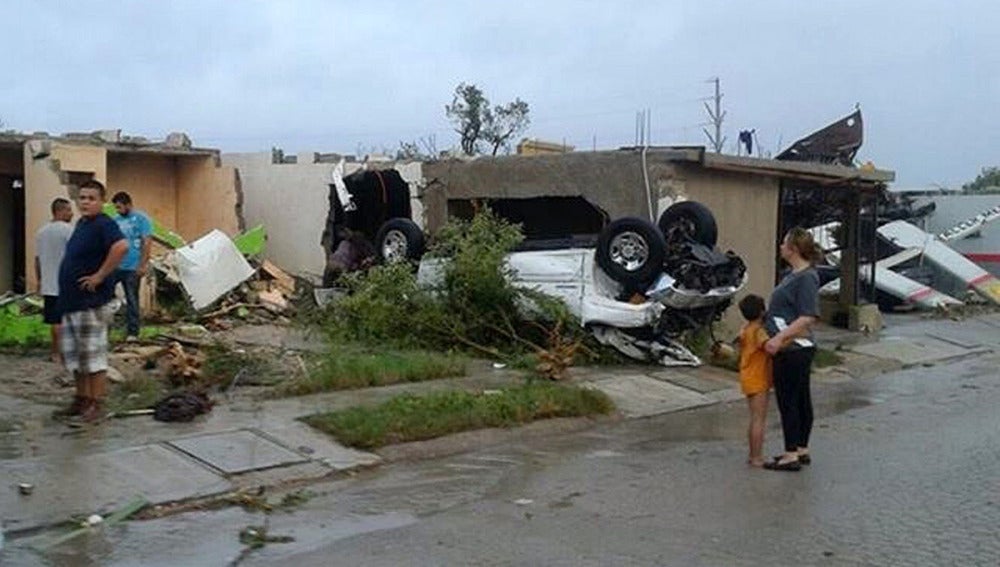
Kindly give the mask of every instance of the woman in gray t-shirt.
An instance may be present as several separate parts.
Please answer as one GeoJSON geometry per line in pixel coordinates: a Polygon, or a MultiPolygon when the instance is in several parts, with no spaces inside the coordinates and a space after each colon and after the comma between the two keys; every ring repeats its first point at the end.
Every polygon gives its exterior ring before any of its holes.
{"type": "Polygon", "coordinates": [[[810,386],[810,372],[815,350],[811,328],[818,316],[818,299],[819,279],[813,265],[823,256],[810,233],[802,228],[793,228],[785,237],[780,248],[781,256],[793,269],[772,292],[764,324],[771,338],[764,347],[773,355],[773,382],[784,435],[785,451],[783,455],[764,465],[767,469],[799,471],[802,465],[811,463],[808,446],[813,420],[810,386]]]}

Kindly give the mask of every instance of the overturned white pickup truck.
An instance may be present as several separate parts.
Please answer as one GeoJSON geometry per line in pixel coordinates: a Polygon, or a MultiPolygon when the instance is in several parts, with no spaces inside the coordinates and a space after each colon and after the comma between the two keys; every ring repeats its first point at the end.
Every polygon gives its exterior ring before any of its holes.
{"type": "MultiPolygon", "coordinates": [[[[657,226],[639,218],[622,218],[608,224],[599,235],[594,246],[514,252],[507,257],[516,283],[560,299],[601,342],[611,345],[633,358],[655,361],[665,365],[699,365],[702,361],[675,339],[684,331],[705,327],[718,320],[747,280],[745,264],[736,254],[716,252],[717,229],[711,212],[701,204],[689,201],[677,203],[666,210],[657,226]]],[[[406,219],[393,219],[379,232],[376,247],[381,258],[390,262],[417,258],[423,246],[423,238],[416,226],[406,219]]],[[[433,284],[441,275],[442,259],[422,259],[417,280],[433,284]]]]}

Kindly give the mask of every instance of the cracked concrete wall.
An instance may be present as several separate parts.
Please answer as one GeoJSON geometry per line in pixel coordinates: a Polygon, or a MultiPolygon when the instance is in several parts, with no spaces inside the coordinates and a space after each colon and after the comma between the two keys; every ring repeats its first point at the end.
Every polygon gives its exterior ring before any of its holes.
{"type": "MultiPolygon", "coordinates": [[[[542,196],[581,196],[602,209],[613,219],[628,216],[649,217],[649,208],[643,176],[640,153],[618,152],[590,152],[540,156],[511,156],[473,160],[466,162],[454,160],[424,164],[425,183],[424,200],[427,227],[433,233],[447,221],[447,200],[452,199],[497,198],[524,198],[542,196]]],[[[666,178],[672,174],[673,166],[667,162],[655,163],[657,177],[666,178]]]]}
{"type": "Polygon", "coordinates": [[[242,212],[243,204],[235,169],[230,166],[222,165],[216,156],[194,155],[176,157],[177,192],[176,209],[176,231],[189,242],[203,236],[214,229],[218,229],[230,236],[238,234],[243,226],[242,212]]]}
{"type": "MultiPolygon", "coordinates": [[[[268,235],[266,257],[288,272],[310,277],[321,278],[325,265],[325,253],[320,243],[329,208],[329,187],[335,163],[313,163],[314,153],[304,152],[298,153],[298,163],[273,163],[271,151],[250,153],[227,153],[222,155],[222,162],[238,170],[245,196],[245,218],[248,226],[265,225],[268,235]]],[[[411,202],[414,219],[420,225],[422,217],[422,207],[417,196],[422,173],[419,163],[398,164],[391,162],[380,162],[371,165],[380,169],[396,167],[411,187],[411,202]]],[[[345,176],[364,167],[360,162],[345,163],[345,176]]]]}
{"type": "MultiPolygon", "coordinates": [[[[84,145],[77,146],[52,142],[49,156],[35,159],[30,144],[25,144],[23,154],[25,189],[25,271],[28,290],[37,289],[37,280],[34,273],[35,241],[34,235],[51,217],[50,206],[53,199],[60,197],[72,199],[69,189],[65,182],[65,172],[78,172],[92,174],[94,178],[103,183],[107,183],[107,151],[104,147],[84,145]]],[[[80,217],[74,203],[75,217],[80,217]]]]}

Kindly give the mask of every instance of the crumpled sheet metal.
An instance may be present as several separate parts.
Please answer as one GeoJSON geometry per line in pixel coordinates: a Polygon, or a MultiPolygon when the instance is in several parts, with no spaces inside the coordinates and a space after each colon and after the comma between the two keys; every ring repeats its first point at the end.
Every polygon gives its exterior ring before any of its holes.
{"type": "Polygon", "coordinates": [[[604,326],[595,326],[591,328],[593,336],[602,344],[613,347],[623,354],[633,359],[645,362],[655,362],[663,366],[672,367],[684,366],[695,367],[703,365],[701,359],[680,343],[665,337],[658,338],[654,340],[643,340],[628,334],[619,328],[604,326]]]}

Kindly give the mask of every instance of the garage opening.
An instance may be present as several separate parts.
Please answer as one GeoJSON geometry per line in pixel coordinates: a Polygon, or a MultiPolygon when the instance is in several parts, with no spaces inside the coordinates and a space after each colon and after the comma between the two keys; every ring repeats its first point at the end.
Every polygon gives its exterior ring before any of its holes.
{"type": "Polygon", "coordinates": [[[600,232],[609,221],[609,214],[582,197],[542,197],[518,199],[453,199],[448,201],[448,217],[470,220],[482,207],[488,207],[500,217],[512,223],[521,225],[526,240],[517,248],[521,250],[539,250],[594,246],[600,232]]]}

